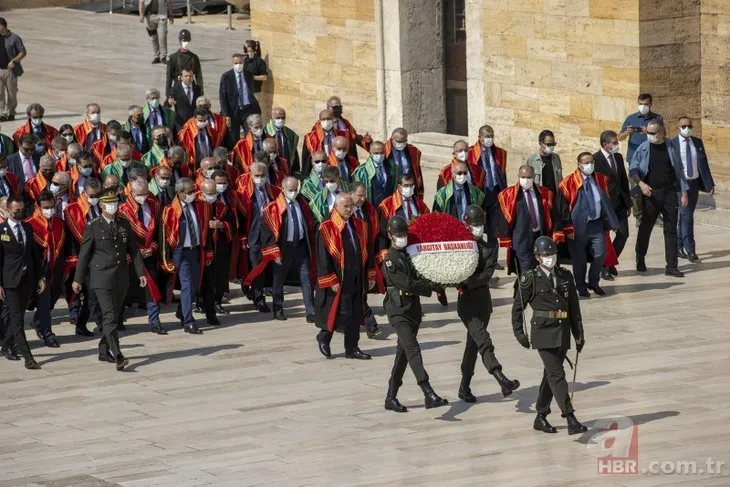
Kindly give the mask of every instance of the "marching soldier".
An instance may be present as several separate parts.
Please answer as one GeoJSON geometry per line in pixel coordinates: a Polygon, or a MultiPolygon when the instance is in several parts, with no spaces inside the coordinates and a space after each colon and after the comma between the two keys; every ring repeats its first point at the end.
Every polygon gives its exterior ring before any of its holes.
{"type": "Polygon", "coordinates": [[[405,249],[408,239],[408,225],[401,216],[395,215],[387,222],[387,234],[391,242],[382,266],[386,288],[386,294],[383,305],[389,321],[398,337],[395,360],[384,405],[385,409],[397,412],[407,412],[407,408],[397,400],[397,395],[407,364],[410,366],[425,397],[425,405],[426,409],[447,405],[448,401],[438,396],[430,386],[429,377],[424,368],[417,336],[422,317],[420,296],[430,296],[433,290],[433,286],[429,282],[417,279],[411,272],[405,249]]]}
{"type": "Polygon", "coordinates": [[[512,310],[512,320],[515,337],[522,346],[529,349],[530,341],[523,331],[523,316],[525,305],[530,304],[533,309],[530,332],[532,348],[537,349],[544,366],[544,372],[536,403],[537,416],[534,423],[534,429],[548,433],[558,432],[547,420],[552,400],[554,396],[562,414],[567,419],[569,435],[582,433],[588,430],[576,418],[570,401],[563,363],[570,345],[570,335],[572,331],[578,353],[582,352],[585,342],[578,296],[571,272],[556,266],[557,258],[557,247],[554,241],[545,235],[536,239],[534,252],[540,267],[524,272],[516,282],[516,289],[512,310]]]}
{"type": "Polygon", "coordinates": [[[89,222],[86,226],[78,258],[78,262],[72,287],[74,292],[80,293],[87,273],[90,274],[90,288],[94,290],[103,315],[102,330],[102,337],[99,344],[99,361],[115,363],[117,370],[122,371],[129,361],[121,354],[117,328],[121,321],[125,297],[129,286],[129,268],[126,258],[128,253],[132,258],[141,289],[147,286],[143,261],[129,223],[125,218],[117,218],[118,198],[115,188],[108,188],[100,193],[101,216],[89,222]]]}
{"type": "Polygon", "coordinates": [[[502,372],[502,367],[494,353],[494,346],[487,328],[492,310],[492,303],[489,284],[496,267],[498,251],[497,246],[485,243],[483,237],[485,229],[486,215],[481,206],[471,205],[465,210],[464,221],[471,232],[478,248],[479,260],[475,272],[458,287],[457,313],[467,329],[466,345],[461,365],[462,378],[458,396],[468,404],[478,401],[469,388],[474,371],[478,353],[481,353],[483,362],[488,372],[494,376],[500,386],[504,397],[508,396],[521,385],[517,380],[509,380],[502,372]]]}

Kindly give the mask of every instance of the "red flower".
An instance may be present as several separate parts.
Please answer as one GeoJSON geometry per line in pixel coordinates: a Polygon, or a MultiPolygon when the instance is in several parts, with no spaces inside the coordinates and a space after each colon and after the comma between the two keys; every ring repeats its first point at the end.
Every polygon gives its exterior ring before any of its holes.
{"type": "Polygon", "coordinates": [[[409,244],[437,242],[460,241],[469,241],[473,240],[472,234],[461,221],[451,215],[434,212],[422,215],[413,221],[409,227],[409,233],[408,240],[409,244]]]}

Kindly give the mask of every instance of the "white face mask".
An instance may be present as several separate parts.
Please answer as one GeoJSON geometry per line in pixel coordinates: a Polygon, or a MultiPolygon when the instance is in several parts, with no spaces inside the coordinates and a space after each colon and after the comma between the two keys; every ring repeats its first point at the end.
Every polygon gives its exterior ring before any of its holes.
{"type": "Polygon", "coordinates": [[[77,163],[77,159],[70,157],[68,157],[67,160],[68,164],[73,165],[75,165],[77,163]]]}
{"type": "Polygon", "coordinates": [[[491,148],[493,144],[493,138],[491,137],[483,137],[481,141],[483,146],[486,148],[491,148]]]}
{"type": "Polygon", "coordinates": [[[542,147],[544,154],[549,155],[553,154],[554,150],[554,146],[548,146],[543,144],[542,147]]]}
{"type": "Polygon", "coordinates": [[[145,203],[147,199],[147,196],[142,196],[136,195],[138,196],[134,196],[134,200],[139,204],[141,205],[145,203]]]}
{"type": "Polygon", "coordinates": [[[0,168],[0,177],[5,177],[6,173],[7,175],[7,170],[6,168],[2,168],[1,170],[0,168]]]}
{"type": "Polygon", "coordinates": [[[260,139],[263,134],[263,129],[261,128],[252,128],[251,131],[255,138],[260,139]]]}
{"type": "Polygon", "coordinates": [[[51,208],[47,209],[42,209],[42,213],[45,218],[50,219],[55,215],[56,209],[54,208],[51,208]]]}
{"type": "Polygon", "coordinates": [[[117,211],[118,207],[118,203],[114,202],[115,203],[105,203],[103,207],[105,212],[108,214],[114,215],[117,211]]]}
{"type": "Polygon", "coordinates": [[[337,191],[338,187],[338,183],[334,182],[327,182],[325,186],[330,193],[333,193],[337,191]]]}
{"type": "Polygon", "coordinates": [[[393,145],[396,150],[400,150],[400,151],[404,150],[407,146],[407,142],[394,142],[393,145]]]}
{"type": "Polygon", "coordinates": [[[285,196],[288,200],[292,201],[296,200],[296,199],[298,195],[298,191],[296,190],[289,190],[285,192],[285,196]]]}
{"type": "Polygon", "coordinates": [[[278,155],[278,154],[274,152],[275,153],[269,153],[269,157],[270,161],[274,162],[277,159],[278,155]]]}
{"type": "Polygon", "coordinates": [[[321,174],[326,164],[325,162],[314,163],[314,169],[317,174],[321,174]]]}
{"type": "Polygon", "coordinates": [[[274,126],[278,129],[284,128],[286,120],[283,118],[277,118],[273,120],[274,126]]]}
{"type": "Polygon", "coordinates": [[[520,185],[523,189],[528,190],[532,189],[534,184],[534,179],[532,178],[528,178],[520,177],[519,180],[520,185]]]}
{"type": "Polygon", "coordinates": [[[74,136],[72,135],[64,135],[63,138],[69,143],[73,143],[74,139],[74,136]]]}
{"type": "Polygon", "coordinates": [[[190,45],[190,41],[181,41],[181,45],[182,49],[188,49],[189,45],[190,45]]]}
{"type": "Polygon", "coordinates": [[[371,156],[373,161],[376,165],[380,165],[383,163],[384,159],[384,155],[382,154],[374,154],[371,156]]]}
{"type": "Polygon", "coordinates": [[[150,98],[149,103],[150,108],[154,110],[158,108],[159,106],[159,99],[151,99],[150,98]]]}
{"type": "Polygon", "coordinates": [[[394,237],[393,240],[395,247],[399,249],[402,249],[406,247],[408,243],[408,238],[407,236],[405,237],[394,237]]]}
{"type": "Polygon", "coordinates": [[[484,227],[485,226],[482,225],[478,226],[470,226],[470,229],[473,236],[477,238],[481,238],[484,232],[484,227]]]}
{"type": "Polygon", "coordinates": [[[618,143],[614,145],[613,145],[609,148],[609,152],[612,154],[616,154],[620,152],[620,144],[618,143]]]}
{"type": "Polygon", "coordinates": [[[548,256],[542,256],[538,259],[541,261],[541,265],[547,269],[551,270],[555,267],[557,259],[557,255],[552,255],[548,256]]]}
{"type": "Polygon", "coordinates": [[[336,149],[335,154],[338,160],[344,160],[347,155],[347,151],[343,150],[337,150],[336,149]]]}
{"type": "Polygon", "coordinates": [[[206,177],[208,179],[210,179],[215,171],[214,169],[209,169],[205,171],[206,177]]]}
{"type": "Polygon", "coordinates": [[[461,151],[457,153],[456,152],[456,157],[459,161],[463,162],[466,161],[467,157],[467,152],[465,151],[461,151]]]}
{"type": "Polygon", "coordinates": [[[641,104],[637,107],[638,112],[642,115],[645,115],[649,113],[650,109],[651,108],[647,105],[641,104]]]}
{"type": "Polygon", "coordinates": [[[656,135],[647,135],[647,139],[651,144],[655,144],[658,143],[659,139],[658,135],[654,134],[656,135]]]}
{"type": "Polygon", "coordinates": [[[331,130],[333,125],[333,121],[331,120],[321,120],[320,123],[321,126],[324,131],[329,131],[331,130]]]}
{"type": "Polygon", "coordinates": [[[593,162],[585,164],[581,164],[581,171],[586,175],[591,175],[594,171],[594,164],[593,162]]]}
{"type": "Polygon", "coordinates": [[[466,183],[467,179],[466,175],[458,175],[454,177],[454,179],[455,183],[460,186],[464,185],[466,183]]]}
{"type": "Polygon", "coordinates": [[[213,203],[215,202],[217,198],[217,194],[212,195],[204,194],[204,198],[207,203],[213,203]]]}
{"type": "Polygon", "coordinates": [[[220,184],[216,184],[216,189],[217,193],[221,194],[225,192],[227,189],[228,188],[228,184],[224,183],[220,184]]]}
{"type": "Polygon", "coordinates": [[[60,189],[59,185],[52,183],[49,188],[52,194],[56,195],[59,193],[60,189]]]}
{"type": "Polygon", "coordinates": [[[120,160],[121,165],[125,168],[131,167],[130,166],[132,162],[131,160],[120,160]]]}
{"type": "Polygon", "coordinates": [[[195,200],[195,194],[186,194],[184,198],[184,202],[188,204],[190,204],[194,202],[195,200]]]}
{"type": "Polygon", "coordinates": [[[95,206],[98,204],[99,200],[99,198],[97,197],[88,197],[87,199],[90,206],[95,206]]]}
{"type": "Polygon", "coordinates": [[[99,113],[92,113],[94,114],[89,114],[89,121],[93,124],[97,124],[100,120],[101,118],[99,113]]]}
{"type": "Polygon", "coordinates": [[[687,138],[691,137],[692,133],[692,129],[688,127],[684,128],[680,128],[680,135],[681,135],[686,138],[687,138]]]}
{"type": "Polygon", "coordinates": [[[197,120],[196,123],[197,127],[202,130],[203,129],[205,129],[208,125],[208,121],[201,121],[197,120]]]}
{"type": "Polygon", "coordinates": [[[42,124],[42,118],[31,118],[31,121],[32,125],[38,126],[42,124]]]}
{"type": "Polygon", "coordinates": [[[237,63],[233,65],[233,69],[238,73],[242,73],[244,67],[242,63],[237,63]]]}
{"type": "Polygon", "coordinates": [[[407,199],[412,197],[414,193],[414,187],[401,187],[401,193],[403,197],[407,199]]]}
{"type": "Polygon", "coordinates": [[[170,180],[168,179],[157,179],[157,183],[158,187],[163,189],[168,187],[170,183],[170,180]]]}
{"type": "Polygon", "coordinates": [[[262,187],[266,184],[267,178],[265,177],[254,177],[253,180],[255,185],[260,188],[261,187],[262,187]]]}
{"type": "Polygon", "coordinates": [[[86,177],[90,176],[92,174],[93,170],[93,168],[91,167],[81,167],[79,170],[82,175],[86,177]]]}

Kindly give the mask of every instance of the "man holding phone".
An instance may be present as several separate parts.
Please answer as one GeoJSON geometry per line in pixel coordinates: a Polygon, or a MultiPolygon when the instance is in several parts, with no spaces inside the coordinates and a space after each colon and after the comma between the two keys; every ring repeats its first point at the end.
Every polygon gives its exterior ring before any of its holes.
{"type": "MultiPolygon", "coordinates": [[[[630,162],[636,149],[647,140],[646,128],[650,121],[656,119],[663,121],[662,116],[651,111],[653,102],[652,95],[648,93],[641,93],[638,97],[638,104],[637,111],[627,117],[622,126],[621,130],[618,134],[618,140],[623,142],[628,136],[629,140],[626,161],[630,162]]],[[[633,211],[637,226],[638,228],[640,222],[642,213],[641,200],[641,194],[635,191],[632,194],[633,211]]],[[[635,185],[631,179],[632,190],[635,185]]]]}

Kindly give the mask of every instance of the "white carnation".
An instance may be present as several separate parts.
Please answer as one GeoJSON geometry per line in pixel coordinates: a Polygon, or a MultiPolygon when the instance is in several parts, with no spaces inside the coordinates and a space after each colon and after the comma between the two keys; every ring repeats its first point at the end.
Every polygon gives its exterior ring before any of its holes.
{"type": "Polygon", "coordinates": [[[410,256],[414,269],[424,278],[437,284],[448,286],[454,286],[463,282],[471,276],[475,271],[477,267],[479,258],[479,252],[467,252],[459,251],[455,252],[421,253],[410,256]]]}

